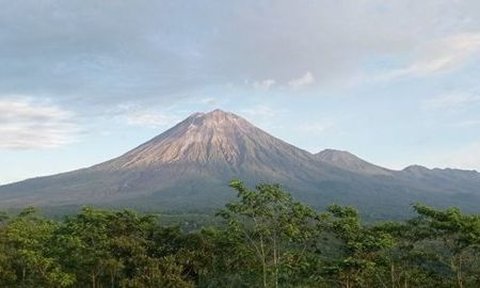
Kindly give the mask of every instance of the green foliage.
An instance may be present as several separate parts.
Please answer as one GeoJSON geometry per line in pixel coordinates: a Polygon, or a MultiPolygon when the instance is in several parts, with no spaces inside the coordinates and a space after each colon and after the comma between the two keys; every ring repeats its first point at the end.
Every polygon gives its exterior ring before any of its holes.
{"type": "Polygon", "coordinates": [[[392,236],[382,230],[374,229],[362,225],[357,211],[350,207],[343,207],[336,205],[330,205],[327,210],[328,220],[324,223],[326,226],[326,230],[331,232],[341,243],[341,255],[336,259],[330,259],[329,263],[328,272],[333,273],[341,284],[346,287],[362,286],[367,287],[374,286],[375,278],[380,277],[381,269],[378,268],[385,262],[382,252],[392,247],[394,243],[392,236]]]}
{"type": "Polygon", "coordinates": [[[4,225],[0,231],[0,245],[2,252],[1,263],[5,264],[0,269],[0,273],[5,277],[0,277],[0,284],[6,287],[16,285],[23,287],[67,287],[72,285],[75,280],[75,275],[67,273],[63,270],[57,258],[51,255],[49,247],[55,230],[58,228],[58,223],[38,217],[34,208],[27,208],[20,213],[17,217],[11,219],[4,225]]]}
{"type": "Polygon", "coordinates": [[[302,269],[302,265],[306,260],[306,249],[318,231],[316,223],[318,217],[314,210],[298,202],[293,201],[292,197],[283,191],[279,185],[260,184],[253,190],[248,189],[239,181],[232,181],[230,185],[238,194],[239,201],[227,204],[225,209],[217,214],[227,221],[228,227],[226,231],[233,241],[237,242],[238,250],[244,252],[240,256],[245,260],[250,260],[250,271],[255,271],[259,279],[252,282],[256,285],[266,287],[277,287],[285,283],[292,283],[297,271],[302,269]]]}
{"type": "Polygon", "coordinates": [[[217,213],[218,219],[202,218],[203,223],[212,223],[202,228],[191,224],[195,219],[186,220],[167,218],[166,222],[187,223],[188,233],[176,226],[168,226],[158,216],[139,214],[130,210],[119,211],[84,208],[78,213],[57,221],[39,216],[34,208],[28,208],[15,215],[0,214],[0,287],[272,287],[388,287],[392,288],[425,287],[480,287],[480,216],[465,214],[455,208],[440,210],[418,204],[414,206],[416,217],[404,222],[389,222],[365,225],[354,208],[332,205],[323,212],[318,212],[295,200],[278,185],[260,184],[252,190],[239,181],[232,181],[230,185],[239,197],[217,213]]]}

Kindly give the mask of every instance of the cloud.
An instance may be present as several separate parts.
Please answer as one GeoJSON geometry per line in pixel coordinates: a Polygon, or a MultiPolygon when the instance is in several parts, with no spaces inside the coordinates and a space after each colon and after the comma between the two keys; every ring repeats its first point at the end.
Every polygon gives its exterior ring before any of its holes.
{"type": "MultiPolygon", "coordinates": [[[[460,34],[464,31],[476,31],[480,30],[480,1],[381,1],[375,0],[355,1],[346,6],[342,1],[312,1],[302,2],[281,0],[277,1],[146,1],[96,1],[92,0],[0,1],[0,32],[2,44],[0,48],[0,89],[1,93],[34,95],[45,92],[57,100],[87,106],[82,111],[102,110],[106,107],[132,98],[170,103],[177,101],[179,95],[199,88],[231,83],[242,85],[245,79],[264,79],[265,75],[279,83],[287,83],[292,80],[291,71],[309,71],[306,80],[290,82],[295,86],[311,83],[314,74],[317,82],[348,78],[360,71],[365,60],[378,55],[406,55],[420,43],[427,43],[446,36],[447,42],[440,42],[438,46],[446,47],[447,51],[440,49],[429,59],[429,53],[418,55],[418,60],[394,73],[400,76],[409,74],[422,75],[452,67],[464,58],[462,52],[471,53],[476,49],[475,38],[470,34],[460,34]],[[464,35],[450,39],[450,35],[464,35]]],[[[260,87],[271,87],[271,82],[259,82],[260,87]]],[[[432,47],[425,47],[424,51],[432,51],[432,47]]]]}
{"type": "Polygon", "coordinates": [[[211,97],[206,97],[208,98],[203,98],[198,101],[201,104],[213,105],[217,103],[219,101],[215,98],[211,97]]]}
{"type": "Polygon", "coordinates": [[[267,91],[268,90],[274,85],[276,84],[276,81],[273,79],[268,79],[260,81],[255,81],[253,84],[253,86],[255,89],[267,91]]]}
{"type": "Polygon", "coordinates": [[[451,71],[465,65],[473,57],[480,55],[480,33],[461,33],[455,35],[433,40],[416,48],[414,53],[413,60],[407,67],[403,68],[395,69],[382,75],[376,76],[381,80],[388,80],[405,77],[424,77],[433,74],[451,71]]]}
{"type": "Polygon", "coordinates": [[[74,142],[79,128],[73,123],[73,113],[54,105],[43,103],[36,103],[35,101],[24,99],[20,100],[16,99],[0,99],[0,149],[23,149],[52,148],[59,147],[74,142]]]}
{"type": "Polygon", "coordinates": [[[293,79],[288,82],[288,86],[295,89],[295,88],[299,88],[301,87],[310,85],[314,83],[315,81],[315,79],[313,75],[310,71],[307,71],[302,77],[295,79],[293,79]]]}
{"type": "Polygon", "coordinates": [[[472,105],[480,103],[480,95],[472,93],[464,92],[454,92],[429,99],[424,102],[425,107],[429,109],[459,109],[467,107],[471,107],[472,105]]]}

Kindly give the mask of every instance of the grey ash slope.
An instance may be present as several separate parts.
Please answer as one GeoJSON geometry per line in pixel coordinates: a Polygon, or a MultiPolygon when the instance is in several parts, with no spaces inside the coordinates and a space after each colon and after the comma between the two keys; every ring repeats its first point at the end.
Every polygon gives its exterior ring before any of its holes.
{"type": "Polygon", "coordinates": [[[176,167],[178,172],[182,173],[194,169],[198,172],[198,168],[210,172],[219,173],[218,168],[222,168],[226,172],[237,174],[246,172],[268,178],[288,179],[294,177],[304,178],[321,176],[319,174],[332,174],[332,171],[317,166],[310,153],[280,140],[259,129],[237,115],[219,110],[215,110],[207,114],[199,113],[194,114],[171,129],[118,158],[94,167],[99,170],[115,171],[124,170],[153,170],[163,167],[176,167]]]}
{"type": "Polygon", "coordinates": [[[356,156],[351,153],[346,151],[342,151],[331,149],[327,149],[315,154],[315,157],[319,160],[330,164],[345,170],[351,171],[357,173],[368,175],[392,175],[394,171],[375,165],[364,160],[356,156]]]}
{"type": "MultiPolygon", "coordinates": [[[[413,203],[421,202],[442,208],[456,206],[470,212],[480,212],[480,174],[476,171],[453,169],[430,169],[417,165],[413,165],[399,171],[385,168],[366,161],[348,152],[331,149],[326,149],[314,155],[321,163],[327,163],[342,169],[364,176],[370,186],[370,190],[365,191],[361,184],[352,190],[348,189],[345,196],[342,200],[349,199],[345,201],[339,201],[372,211],[374,218],[404,217],[405,213],[409,212],[407,208],[413,203]]],[[[357,185],[353,181],[352,186],[357,185]]]]}
{"type": "MultiPolygon", "coordinates": [[[[447,193],[463,195],[464,196],[470,192],[474,194],[480,194],[480,175],[477,171],[471,170],[464,170],[447,168],[445,169],[433,168],[435,169],[429,169],[425,167],[416,165],[412,165],[397,173],[397,177],[404,181],[417,183],[417,186],[422,185],[438,191],[443,191],[447,193]]],[[[474,204],[480,204],[479,202],[474,204]]]]}
{"type": "Polygon", "coordinates": [[[328,165],[319,165],[309,152],[299,149],[268,134],[237,115],[216,110],[206,114],[200,113],[194,114],[162,134],[117,158],[89,168],[47,177],[38,178],[0,187],[0,206],[51,205],[67,205],[79,203],[113,204],[121,202],[137,203],[165,208],[200,209],[206,207],[220,207],[232,194],[226,186],[232,178],[244,179],[251,183],[263,182],[277,182],[302,187],[320,179],[341,179],[341,174],[336,167],[328,165]]]}
{"type": "Polygon", "coordinates": [[[259,182],[274,182],[281,183],[298,198],[320,208],[333,202],[357,206],[374,218],[398,217],[406,214],[411,203],[421,201],[438,206],[456,205],[471,211],[476,209],[475,201],[480,200],[480,178],[478,173],[453,170],[413,170],[393,171],[369,163],[347,152],[327,150],[315,155],[287,143],[268,134],[237,115],[217,110],[205,114],[201,113],[194,114],[160,135],[119,157],[92,167],[52,176],[32,179],[0,187],[0,207],[19,207],[29,205],[46,206],[78,205],[87,203],[102,206],[117,206],[178,211],[211,209],[220,207],[234,195],[226,185],[233,178],[243,179],[251,184],[259,182]]]}
{"type": "Polygon", "coordinates": [[[471,170],[464,170],[447,168],[443,169],[436,168],[432,169],[417,165],[411,165],[400,171],[392,170],[373,164],[362,159],[349,152],[331,149],[327,149],[315,154],[315,157],[321,161],[335,166],[342,169],[363,175],[367,175],[379,179],[385,179],[385,182],[395,183],[411,190],[414,189],[435,192],[437,195],[443,193],[464,195],[465,193],[480,194],[480,175],[477,171],[471,170]]]}

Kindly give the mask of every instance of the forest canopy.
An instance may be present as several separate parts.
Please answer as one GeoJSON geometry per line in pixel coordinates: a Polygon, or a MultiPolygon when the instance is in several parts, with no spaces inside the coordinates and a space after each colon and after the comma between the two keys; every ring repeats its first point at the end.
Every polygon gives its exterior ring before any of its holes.
{"type": "Polygon", "coordinates": [[[215,215],[219,221],[192,231],[187,231],[178,226],[165,225],[159,216],[127,210],[107,210],[85,207],[79,213],[57,220],[43,217],[33,208],[28,208],[15,215],[0,213],[0,287],[272,287],[467,287],[480,287],[480,219],[478,215],[465,214],[455,208],[440,210],[418,204],[413,206],[417,216],[405,221],[364,224],[356,209],[333,204],[324,211],[317,211],[302,203],[296,201],[278,185],[260,184],[253,189],[245,186],[241,181],[232,181],[230,185],[238,197],[215,215]]]}

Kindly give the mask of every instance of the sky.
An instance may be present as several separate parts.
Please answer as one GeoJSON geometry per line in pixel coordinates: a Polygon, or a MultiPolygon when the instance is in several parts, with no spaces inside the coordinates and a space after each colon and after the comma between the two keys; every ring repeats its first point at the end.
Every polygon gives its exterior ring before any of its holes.
{"type": "Polygon", "coordinates": [[[194,112],[207,112],[217,108],[238,114],[273,135],[299,147],[315,153],[327,148],[347,150],[371,162],[393,169],[401,169],[412,164],[444,168],[480,169],[480,0],[466,0],[316,0],[167,1],[33,0],[0,0],[0,150],[0,184],[86,167],[118,156],[166,130],[194,112]]]}

